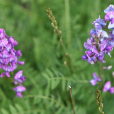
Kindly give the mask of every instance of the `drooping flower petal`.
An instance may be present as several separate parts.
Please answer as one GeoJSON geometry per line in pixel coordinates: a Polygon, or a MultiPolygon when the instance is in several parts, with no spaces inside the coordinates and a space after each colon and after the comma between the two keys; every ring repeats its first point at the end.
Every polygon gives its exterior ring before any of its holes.
{"type": "Polygon", "coordinates": [[[88,63],[93,64],[95,64],[97,61],[97,59],[94,55],[93,57],[89,57],[88,59],[88,63]]]}
{"type": "Polygon", "coordinates": [[[21,61],[18,61],[19,66],[20,65],[24,65],[25,62],[21,61]]]}
{"type": "Polygon", "coordinates": [[[105,83],[103,90],[104,92],[109,91],[109,90],[111,87],[111,82],[109,81],[105,83]]]}
{"type": "Polygon", "coordinates": [[[23,92],[27,89],[23,86],[18,86],[12,89],[17,92],[16,97],[19,96],[19,97],[23,97],[21,93],[22,92],[23,92]]]}
{"type": "Polygon", "coordinates": [[[21,83],[25,81],[26,77],[22,75],[23,71],[21,70],[19,71],[15,74],[14,79],[16,82],[14,84],[18,82],[21,83]]]}

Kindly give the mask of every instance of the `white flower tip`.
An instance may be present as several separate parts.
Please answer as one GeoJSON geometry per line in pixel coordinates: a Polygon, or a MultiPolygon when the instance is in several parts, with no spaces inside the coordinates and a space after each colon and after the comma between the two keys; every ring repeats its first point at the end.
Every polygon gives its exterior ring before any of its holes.
{"type": "Polygon", "coordinates": [[[112,65],[111,65],[107,67],[103,67],[103,69],[110,70],[112,67],[112,65]]]}

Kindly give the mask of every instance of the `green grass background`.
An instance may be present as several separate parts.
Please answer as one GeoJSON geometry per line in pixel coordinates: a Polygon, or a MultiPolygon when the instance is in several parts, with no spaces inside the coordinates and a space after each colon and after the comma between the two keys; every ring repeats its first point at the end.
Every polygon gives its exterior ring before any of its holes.
{"type": "MultiPolygon", "coordinates": [[[[105,15],[104,11],[110,4],[114,4],[114,0],[0,0],[0,28],[4,28],[8,36],[13,36],[17,40],[19,44],[14,49],[21,50],[23,55],[20,59],[21,60],[25,61],[25,65],[19,66],[11,75],[12,78],[18,70],[23,70],[23,74],[27,78],[24,84],[27,90],[23,94],[24,97],[22,99],[14,96],[16,94],[13,90],[14,85],[11,78],[0,78],[0,114],[73,114],[72,106],[68,87],[69,85],[72,87],[72,91],[75,107],[76,114],[99,114],[98,109],[96,102],[96,97],[95,92],[99,85],[93,87],[89,82],[92,77],[92,73],[96,71],[99,75],[99,65],[91,65],[82,60],[82,56],[85,50],[83,45],[87,40],[90,36],[90,30],[95,28],[93,27],[92,22],[99,17],[99,14],[103,19],[105,15]],[[60,44],[58,36],[54,32],[49,19],[46,13],[46,8],[50,7],[58,23],[59,27],[63,34],[63,40],[65,47],[66,52],[69,54],[70,60],[70,69],[66,68],[64,64],[65,59],[60,44]]],[[[113,114],[114,110],[114,96],[107,92],[108,93],[102,93],[102,97],[104,106],[104,110],[105,114],[113,114]]],[[[114,86],[114,79],[112,76],[112,71],[114,71],[113,67],[110,71],[104,71],[104,83],[108,80],[112,81],[112,86],[114,86]]],[[[114,51],[113,49],[111,58],[106,55],[105,59],[107,62],[104,66],[111,65],[114,67],[114,51]]]]}

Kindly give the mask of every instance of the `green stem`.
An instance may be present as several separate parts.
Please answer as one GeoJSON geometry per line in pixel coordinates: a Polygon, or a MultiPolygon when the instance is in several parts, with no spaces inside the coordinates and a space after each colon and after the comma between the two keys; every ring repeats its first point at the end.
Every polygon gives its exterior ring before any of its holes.
{"type": "Polygon", "coordinates": [[[99,62],[99,69],[101,81],[101,86],[103,86],[103,79],[104,81],[103,76],[103,71],[102,64],[103,63],[99,62]]]}
{"type": "MultiPolygon", "coordinates": [[[[101,88],[102,88],[104,80],[103,75],[104,74],[103,71],[102,64],[103,63],[99,62],[99,69],[101,81],[100,86],[101,84],[101,88]]],[[[101,114],[105,114],[104,113],[102,109],[103,109],[102,97],[100,93],[101,102],[99,106],[99,111],[101,114]]]]}
{"type": "Polygon", "coordinates": [[[67,68],[67,69],[70,74],[70,63],[69,58],[70,60],[68,53],[67,54],[62,40],[62,35],[59,35],[60,39],[60,44],[62,48],[64,55],[66,59],[66,62],[65,60],[64,64],[67,68]]]}
{"type": "Polygon", "coordinates": [[[68,44],[71,44],[71,34],[70,21],[70,11],[69,0],[65,0],[65,17],[66,31],[66,35],[67,43],[67,47],[71,46],[68,44]]]}

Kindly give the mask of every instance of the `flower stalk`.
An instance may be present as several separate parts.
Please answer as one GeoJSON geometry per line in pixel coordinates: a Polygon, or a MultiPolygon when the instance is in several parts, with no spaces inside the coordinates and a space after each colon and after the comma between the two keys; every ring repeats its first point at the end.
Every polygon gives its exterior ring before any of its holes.
{"type": "Polygon", "coordinates": [[[58,24],[55,18],[55,17],[52,12],[50,8],[47,8],[46,11],[49,19],[50,19],[52,23],[51,24],[54,29],[54,32],[59,36],[60,42],[61,47],[64,54],[65,59],[64,64],[67,68],[70,74],[71,70],[72,72],[73,70],[71,66],[73,66],[71,64],[71,60],[69,55],[66,51],[62,38],[62,32],[63,31],[59,30],[58,24]]]}
{"type": "Polygon", "coordinates": [[[69,88],[71,99],[73,110],[74,114],[77,114],[75,112],[73,100],[71,89],[71,86],[69,86],[69,88]]]}

